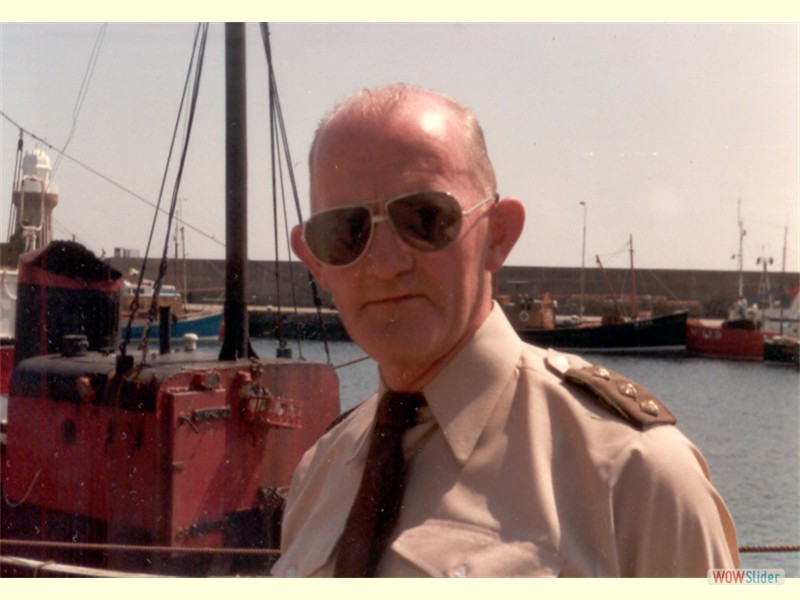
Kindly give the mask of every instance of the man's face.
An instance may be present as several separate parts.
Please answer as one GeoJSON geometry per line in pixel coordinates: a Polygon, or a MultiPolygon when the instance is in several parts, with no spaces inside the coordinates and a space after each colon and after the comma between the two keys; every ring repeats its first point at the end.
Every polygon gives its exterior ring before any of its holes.
{"type": "MultiPolygon", "coordinates": [[[[332,293],[342,320],[353,340],[378,362],[381,368],[404,369],[412,379],[448,356],[472,335],[490,310],[490,276],[484,267],[487,230],[486,207],[464,217],[460,237],[444,250],[429,253],[413,249],[397,237],[387,222],[376,224],[371,244],[362,258],[352,265],[336,268],[306,262],[322,285],[332,293]]],[[[463,209],[471,208],[484,198],[471,181],[464,144],[449,113],[440,107],[420,104],[393,116],[388,123],[335,122],[322,134],[312,165],[312,192],[313,212],[346,205],[384,200],[419,191],[446,191],[458,199],[463,209]]]]}

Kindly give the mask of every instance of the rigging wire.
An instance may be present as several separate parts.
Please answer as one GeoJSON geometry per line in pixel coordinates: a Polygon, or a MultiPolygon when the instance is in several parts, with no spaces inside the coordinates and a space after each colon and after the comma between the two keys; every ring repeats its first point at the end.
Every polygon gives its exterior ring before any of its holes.
{"type": "MultiPolygon", "coordinates": [[[[270,141],[271,181],[273,212],[273,227],[275,262],[277,272],[279,256],[279,229],[277,191],[276,186],[277,172],[276,174],[277,165],[280,165],[280,158],[279,147],[276,140],[277,134],[275,120],[276,93],[271,75],[273,67],[271,57],[271,49],[269,43],[268,33],[262,25],[261,32],[265,47],[269,85],[269,137],[270,141]]],[[[280,279],[276,277],[277,325],[276,330],[279,342],[278,356],[286,355],[286,341],[283,331],[283,313],[281,307],[281,298],[280,279]]]]}
{"type": "MultiPolygon", "coordinates": [[[[288,220],[288,212],[285,201],[285,197],[283,173],[281,171],[280,176],[282,197],[284,201],[283,208],[284,230],[287,256],[291,257],[292,253],[291,251],[290,230],[288,220]]],[[[290,289],[292,297],[292,303],[296,318],[295,326],[296,336],[302,359],[302,352],[301,341],[302,337],[301,324],[298,315],[298,303],[296,286],[292,285],[290,289]]],[[[294,262],[289,259],[288,264],[290,281],[294,281],[294,262]]],[[[276,275],[278,265],[276,259],[276,275]]]]}
{"type": "MultiPolygon", "coordinates": [[[[75,157],[53,145],[37,134],[22,126],[14,119],[0,109],[0,116],[20,131],[20,138],[26,135],[34,141],[58,155],[63,157],[94,175],[135,199],[163,214],[168,214],[167,210],[160,207],[160,205],[144,197],[121,184],[75,157]]],[[[224,242],[190,223],[180,216],[176,216],[173,220],[206,239],[224,247],[224,242]]],[[[9,221],[7,239],[12,233],[13,213],[9,221]]],[[[294,286],[293,279],[288,279],[277,272],[276,276],[281,276],[283,280],[294,286]]],[[[290,176],[290,180],[297,198],[296,186],[294,178],[290,176]]],[[[18,167],[15,172],[19,171],[18,167]]]]}
{"type": "MultiPolygon", "coordinates": [[[[23,146],[23,132],[20,128],[15,159],[12,186],[12,193],[20,189],[21,161],[23,146]]],[[[10,241],[15,229],[15,225],[17,218],[17,212],[14,202],[11,202],[6,240],[10,241]]]]}
{"type": "MultiPolygon", "coordinates": [[[[170,223],[177,222],[202,236],[223,246],[223,242],[208,234],[182,219],[180,215],[175,216],[174,207],[175,199],[169,210],[162,207],[164,188],[163,181],[157,202],[152,202],[122,185],[71,155],[66,151],[69,141],[59,148],[18,124],[13,118],[0,110],[0,115],[20,130],[20,145],[24,134],[56,153],[58,161],[65,158],[154,209],[157,216],[159,212],[167,215],[170,223]]],[[[279,98],[274,72],[269,70],[269,81],[275,97],[274,112],[276,121],[275,130],[278,134],[279,140],[274,143],[279,152],[282,144],[289,180],[298,217],[302,223],[302,214],[296,180],[291,165],[291,158],[285,124],[279,98]]],[[[85,74],[81,92],[73,113],[73,131],[85,99],[105,32],[105,25],[99,33],[96,40],[92,58],[85,74]]],[[[309,272],[308,276],[309,286],[303,293],[311,293],[314,306],[316,307],[326,353],[330,359],[327,335],[321,312],[322,305],[315,281],[309,272]]],[[[295,307],[297,306],[295,278],[291,251],[288,249],[289,277],[283,276],[277,262],[278,251],[276,247],[276,263],[274,274],[277,281],[288,281],[295,307]]],[[[286,208],[286,196],[282,170],[281,173],[281,194],[284,199],[284,223],[287,234],[287,246],[290,246],[288,238],[288,212],[286,208]]],[[[143,279],[153,237],[152,227],[140,273],[140,285],[143,279]]],[[[271,66],[271,54],[268,41],[269,32],[266,24],[262,24],[261,28],[268,60],[271,66]]],[[[123,336],[125,347],[129,341],[129,336],[123,336]]],[[[173,137],[170,154],[175,144],[173,137]]],[[[9,221],[9,236],[12,222],[9,221]]],[[[197,46],[197,32],[195,43],[197,46]]]]}
{"type": "MultiPolygon", "coordinates": [[[[65,158],[139,201],[162,213],[167,214],[167,210],[160,208],[159,204],[153,202],[112,179],[108,176],[102,173],[78,159],[61,150],[38,135],[20,125],[12,118],[0,109],[0,116],[6,120],[32,139],[43,146],[49,149],[58,155],[65,158]]],[[[207,239],[221,246],[224,246],[224,242],[184,220],[177,219],[177,221],[207,239]]]]}
{"type": "MultiPolygon", "coordinates": [[[[286,337],[284,333],[282,312],[280,279],[278,275],[280,266],[279,257],[279,239],[280,239],[277,198],[273,189],[275,257],[275,275],[278,317],[277,324],[277,332],[279,343],[278,356],[288,356],[286,349],[287,345],[286,337]]],[[[283,219],[283,227],[286,241],[288,246],[289,231],[286,207],[286,193],[282,165],[280,145],[275,144],[273,154],[277,159],[277,174],[280,190],[281,204],[283,219]]],[[[299,319],[296,318],[295,323],[298,351],[302,360],[302,338],[299,319]]],[[[290,286],[295,316],[298,314],[296,296],[294,286],[290,286]]],[[[289,260],[290,278],[293,271],[293,261],[289,260]]],[[[275,170],[275,159],[273,159],[273,173],[275,170]]],[[[288,255],[291,259],[291,252],[287,251],[288,255]]]]}
{"type": "MultiPolygon", "coordinates": [[[[269,40],[268,24],[264,23],[260,26],[266,54],[269,91],[271,162],[273,205],[273,222],[275,246],[275,276],[277,304],[277,324],[276,331],[279,342],[278,356],[288,356],[286,337],[284,333],[284,320],[281,303],[282,298],[279,273],[280,267],[278,199],[276,188],[276,176],[280,185],[280,194],[283,219],[283,228],[287,245],[287,251],[290,280],[293,280],[293,264],[289,241],[289,229],[286,202],[286,193],[284,175],[284,163],[291,181],[294,181],[290,157],[283,160],[282,146],[288,153],[285,131],[281,131],[281,111],[269,40]],[[279,141],[279,137],[283,142],[283,147],[279,141]]],[[[298,314],[295,286],[290,286],[295,316],[296,341],[301,359],[302,357],[302,340],[301,325],[298,314]]],[[[296,195],[296,185],[292,189],[296,195]]]]}
{"type": "Polygon", "coordinates": [[[95,40],[84,77],[82,81],[73,111],[72,118],[72,124],[66,140],[62,148],[62,152],[58,153],[51,172],[51,179],[54,178],[60,164],[63,153],[69,145],[76,130],[78,119],[88,92],[89,86],[94,72],[105,35],[108,23],[104,23],[101,27],[95,40]]]}
{"type": "MultiPolygon", "coordinates": [[[[199,88],[205,55],[208,27],[207,23],[198,27],[197,31],[201,33],[200,44],[197,54],[197,61],[188,114],[178,170],[175,180],[160,263],[157,277],[154,283],[152,300],[145,330],[142,339],[143,360],[146,353],[146,346],[147,340],[146,329],[155,319],[158,309],[158,296],[167,271],[170,236],[170,231],[175,220],[175,213],[178,203],[179,191],[187,156],[189,143],[199,95],[199,88]]],[[[180,127],[180,110],[174,132],[174,138],[177,138],[180,127]]],[[[165,180],[169,164],[169,160],[165,172],[165,180]]],[[[190,79],[187,75],[187,84],[190,79]]],[[[172,153],[172,145],[169,152],[172,153]]]]}
{"type": "Polygon", "coordinates": [[[616,257],[623,254],[628,254],[630,251],[630,245],[628,241],[626,241],[623,246],[616,250],[616,251],[604,254],[597,254],[603,259],[611,257],[616,257]]]}
{"type": "Polygon", "coordinates": [[[142,352],[142,362],[145,362],[147,346],[147,333],[158,309],[158,297],[166,270],[166,257],[168,253],[170,231],[173,221],[180,183],[182,176],[195,112],[208,28],[208,24],[201,24],[196,28],[195,39],[188,68],[169,151],[158,199],[158,204],[149,235],[137,286],[128,321],[120,346],[121,353],[124,357],[127,345],[130,340],[130,333],[134,316],[138,310],[139,293],[142,285],[146,264],[153,238],[163,196],[167,176],[186,103],[187,94],[192,82],[193,67],[196,72],[191,96],[185,137],[169,210],[163,252],[158,274],[153,286],[153,294],[140,345],[142,352]]]}
{"type": "MultiPolygon", "coordinates": [[[[225,243],[185,221],[180,214],[176,217],[161,207],[162,197],[164,187],[163,180],[157,203],[152,202],[118,183],[77,159],[68,154],[66,150],[75,131],[77,120],[86,97],[91,80],[97,61],[106,30],[107,24],[104,24],[97,36],[92,53],[73,112],[73,124],[66,143],[60,149],[49,143],[39,136],[17,124],[12,118],[0,110],[0,115],[19,129],[20,133],[20,146],[22,142],[23,133],[55,152],[57,157],[55,162],[57,166],[64,157],[94,174],[126,193],[162,213],[167,214],[169,218],[223,247],[225,243]]],[[[274,74],[270,71],[269,77],[270,85],[274,91],[276,99],[276,112],[279,128],[282,133],[284,150],[288,158],[288,165],[291,165],[290,158],[283,119],[278,97],[274,74]]],[[[294,298],[296,292],[291,253],[288,252],[290,276],[288,282],[294,298]]],[[[296,183],[293,172],[290,168],[289,175],[294,195],[295,204],[300,215],[299,203],[296,183]]],[[[288,279],[281,275],[278,263],[278,254],[276,248],[276,264],[274,274],[276,281],[288,279]]],[[[9,221],[7,239],[13,232],[13,212],[9,221]]],[[[149,249],[153,234],[152,229],[145,257],[149,256],[149,249]]],[[[145,269],[143,265],[139,275],[144,276],[145,269]]],[[[312,289],[312,295],[316,298],[316,289],[312,289]]],[[[262,34],[266,25],[262,24],[262,34]]],[[[267,47],[268,59],[270,53],[267,47]]],[[[19,171],[17,167],[15,174],[19,171]]]]}
{"type": "MultiPolygon", "coordinates": [[[[269,73],[271,87],[274,91],[276,101],[275,105],[277,121],[281,133],[281,137],[293,198],[299,221],[302,222],[302,215],[299,209],[299,195],[293,169],[283,115],[278,93],[277,83],[275,78],[274,69],[270,68],[269,73]]],[[[288,220],[288,212],[284,193],[282,193],[283,203],[284,229],[286,235],[287,255],[291,258],[288,262],[290,280],[294,281],[294,263],[291,259],[292,254],[290,246],[290,240],[288,220]]],[[[323,337],[324,346],[327,358],[330,364],[330,353],[328,348],[325,327],[320,311],[318,309],[318,318],[323,337]]],[[[299,347],[302,336],[300,319],[296,318],[296,337],[299,347]]],[[[297,306],[296,287],[291,286],[292,298],[296,316],[298,312],[297,306]]],[[[311,290],[312,297],[316,297],[313,278],[309,277],[312,284],[311,290]]],[[[265,23],[263,31],[268,36],[268,27],[265,23]]]]}
{"type": "MultiPolygon", "coordinates": [[[[285,125],[271,56],[271,49],[269,41],[269,27],[267,23],[261,23],[260,28],[267,61],[270,91],[271,99],[274,94],[274,113],[277,119],[281,139],[286,160],[286,166],[291,186],[298,222],[302,224],[303,220],[296,180],[294,174],[285,125]]],[[[328,363],[331,363],[330,351],[326,327],[322,314],[322,305],[316,282],[310,272],[308,272],[308,281],[320,328],[324,348],[328,363]]],[[[294,281],[293,272],[293,262],[291,258],[291,252],[288,252],[291,281],[294,281]]],[[[287,216],[284,197],[284,220],[287,216]]],[[[298,334],[297,339],[303,337],[298,334]]],[[[288,236],[288,223],[286,228],[288,236]]],[[[277,248],[276,250],[276,262],[277,260],[277,248]]],[[[294,293],[294,286],[291,287],[294,293]]]]}

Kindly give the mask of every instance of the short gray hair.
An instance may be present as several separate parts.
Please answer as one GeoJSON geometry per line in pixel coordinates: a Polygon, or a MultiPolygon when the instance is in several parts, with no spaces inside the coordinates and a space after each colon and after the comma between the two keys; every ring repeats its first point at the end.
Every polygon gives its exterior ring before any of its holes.
{"type": "Polygon", "coordinates": [[[407,99],[416,96],[425,96],[436,99],[452,110],[461,120],[463,136],[470,158],[475,186],[486,196],[496,192],[496,175],[488,153],[482,128],[474,112],[451,98],[439,92],[413,85],[399,83],[373,88],[365,88],[358,91],[339,104],[321,120],[316,130],[309,154],[309,168],[313,170],[313,157],[321,135],[330,122],[339,115],[346,113],[351,116],[361,117],[367,119],[388,115],[407,99]]]}

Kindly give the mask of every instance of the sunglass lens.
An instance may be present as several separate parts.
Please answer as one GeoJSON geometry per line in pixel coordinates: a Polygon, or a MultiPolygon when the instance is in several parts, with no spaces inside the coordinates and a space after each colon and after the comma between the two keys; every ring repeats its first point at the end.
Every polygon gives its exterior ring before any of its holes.
{"type": "Polygon", "coordinates": [[[310,249],[317,259],[326,265],[341,266],[349,264],[358,259],[365,249],[370,237],[371,221],[371,215],[368,209],[364,207],[352,207],[320,213],[309,219],[305,226],[305,239],[310,249]]]}
{"type": "Polygon", "coordinates": [[[397,233],[407,243],[418,250],[431,251],[443,249],[458,237],[461,221],[461,210],[457,200],[444,193],[429,193],[414,195],[398,199],[389,203],[387,210],[397,233]]]}

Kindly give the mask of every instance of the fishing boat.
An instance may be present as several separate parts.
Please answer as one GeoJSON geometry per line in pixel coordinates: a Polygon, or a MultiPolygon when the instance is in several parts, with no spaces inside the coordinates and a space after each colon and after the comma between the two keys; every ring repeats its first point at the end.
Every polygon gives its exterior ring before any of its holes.
{"type": "Polygon", "coordinates": [[[784,288],[779,298],[768,306],[759,310],[758,319],[763,329],[770,332],[774,332],[780,335],[796,338],[800,338],[800,287],[784,288]]]}
{"type": "Polygon", "coordinates": [[[786,299],[779,300],[781,306],[777,308],[768,300],[762,308],[757,301],[749,304],[743,300],[736,304],[725,321],[718,322],[696,319],[689,319],[687,334],[687,351],[690,355],[712,358],[752,361],[762,361],[770,353],[767,347],[772,345],[773,341],[782,338],[790,339],[797,336],[797,323],[800,312],[800,304],[798,300],[798,288],[789,289],[786,299]],[[788,308],[782,305],[788,300],[788,308]]]}
{"type": "Polygon", "coordinates": [[[778,334],[763,331],[758,328],[755,322],[749,319],[729,320],[717,323],[699,319],[690,319],[687,324],[687,354],[701,357],[751,361],[759,361],[763,360],[765,341],[778,334]]]}
{"type": "Polygon", "coordinates": [[[633,260],[633,240],[631,235],[630,242],[630,259],[631,289],[629,315],[624,314],[622,306],[609,280],[599,256],[595,258],[610,289],[614,308],[613,313],[596,319],[559,320],[555,315],[555,306],[548,293],[537,299],[525,294],[517,293],[513,301],[508,297],[500,298],[500,304],[521,338],[535,345],[564,351],[598,353],[625,353],[651,355],[682,353],[686,348],[688,311],[679,311],[668,315],[653,316],[637,309],[633,260]]]}
{"type": "MultiPolygon", "coordinates": [[[[332,365],[285,358],[286,352],[269,359],[256,356],[249,342],[246,303],[247,207],[244,24],[225,24],[226,101],[226,144],[219,154],[226,159],[226,251],[225,334],[218,353],[171,350],[168,336],[162,336],[159,352],[128,353],[125,339],[116,347],[123,276],[76,243],[58,241],[24,257],[19,277],[18,304],[32,309],[17,312],[17,347],[9,394],[7,438],[3,458],[0,522],[0,566],[3,576],[36,576],[265,575],[276,557],[285,491],[298,460],[339,413],[338,379],[332,365]]],[[[267,26],[261,26],[270,70],[270,108],[277,111],[267,26]]],[[[196,42],[199,54],[204,49],[208,26],[200,26],[196,42]]]]}
{"type": "Polygon", "coordinates": [[[768,363],[789,365],[794,367],[800,369],[800,340],[787,336],[775,336],[765,340],[763,354],[763,360],[768,363]]]}
{"type": "MultiPolygon", "coordinates": [[[[160,337],[160,319],[148,325],[148,316],[154,299],[157,304],[157,310],[168,309],[170,338],[174,340],[182,339],[187,335],[196,336],[198,340],[219,340],[223,329],[223,311],[220,306],[196,304],[190,305],[186,304],[182,295],[173,284],[163,284],[156,299],[154,292],[154,281],[150,279],[143,279],[139,282],[125,279],[120,306],[122,322],[133,317],[130,329],[130,341],[141,340],[147,326],[149,335],[156,339],[160,337]],[[134,309],[136,300],[138,308],[134,309]]],[[[134,277],[138,276],[138,271],[134,270],[130,275],[134,277]]]]}
{"type": "MultiPolygon", "coordinates": [[[[694,356],[747,361],[764,361],[766,355],[781,356],[782,344],[775,345],[771,340],[785,335],[798,337],[798,323],[800,319],[800,299],[797,288],[790,289],[787,294],[782,294],[776,306],[769,281],[768,266],[771,262],[767,257],[760,257],[756,262],[763,267],[758,298],[750,301],[745,299],[743,279],[743,242],[745,231],[741,215],[741,198],[739,204],[739,249],[738,253],[739,269],[738,300],[731,306],[727,319],[719,322],[697,319],[689,319],[687,333],[687,353],[694,356]]],[[[786,241],[784,239],[784,275],[786,241]]]]}
{"type": "Polygon", "coordinates": [[[521,338],[535,345],[564,351],[598,353],[629,353],[653,355],[679,353],[685,351],[688,312],[682,311],[672,314],[655,317],[626,320],[592,322],[568,326],[555,326],[551,328],[528,328],[518,327],[517,331],[521,338]]]}
{"type": "MultiPolygon", "coordinates": [[[[24,152],[21,137],[17,143],[15,175],[10,206],[10,234],[7,241],[0,245],[0,437],[5,435],[7,400],[11,375],[15,363],[17,296],[20,258],[26,254],[40,250],[49,244],[53,237],[52,214],[59,201],[58,187],[51,181],[51,160],[47,152],[39,147],[24,152]]],[[[222,311],[220,307],[199,305],[187,306],[174,286],[165,285],[159,296],[158,305],[170,307],[170,331],[173,339],[182,338],[189,333],[201,340],[218,339],[222,324],[222,311]]],[[[131,329],[131,340],[140,341],[147,319],[146,315],[153,297],[152,280],[144,280],[140,297],[140,315],[134,319],[131,329]]],[[[136,284],[126,281],[122,294],[121,315],[123,319],[129,316],[132,301],[135,296],[136,284]]],[[[154,322],[150,336],[159,339],[159,322],[154,322]]]]}

